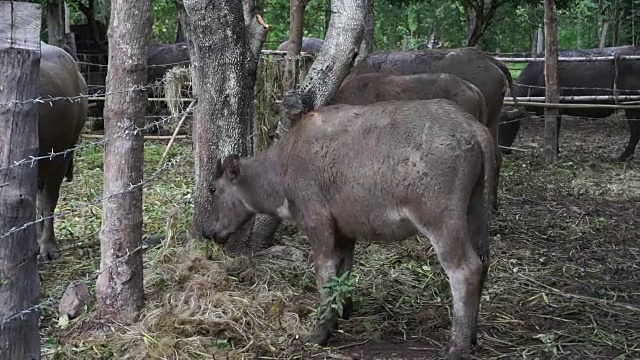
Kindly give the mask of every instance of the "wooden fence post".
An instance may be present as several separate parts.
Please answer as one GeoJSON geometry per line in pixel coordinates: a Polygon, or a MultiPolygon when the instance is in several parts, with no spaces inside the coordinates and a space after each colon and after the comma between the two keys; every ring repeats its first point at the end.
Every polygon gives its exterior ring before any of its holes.
{"type": "MultiPolygon", "coordinates": [[[[544,0],[545,47],[545,80],[546,86],[545,91],[546,103],[559,103],[559,98],[557,67],[558,50],[557,33],[557,19],[555,12],[554,0],[544,0]]],[[[544,138],[545,142],[544,153],[545,162],[549,163],[556,162],[559,148],[558,139],[559,137],[557,120],[559,112],[557,107],[545,107],[545,125],[544,138]]]]}
{"type": "Polygon", "coordinates": [[[64,0],[48,0],[47,9],[47,20],[48,44],[60,47],[65,43],[65,21],[64,0]]]}
{"type": "Polygon", "coordinates": [[[148,95],[146,90],[142,88],[147,82],[147,54],[151,37],[153,0],[113,0],[111,7],[111,15],[108,33],[109,43],[109,54],[105,108],[104,114],[105,137],[110,139],[105,144],[104,156],[103,217],[100,233],[101,251],[100,273],[96,283],[96,293],[99,316],[106,319],[129,323],[135,320],[144,304],[142,251],[142,187],[130,188],[143,181],[143,133],[135,130],[144,127],[144,118],[148,95]],[[116,137],[120,132],[126,135],[116,137]]]}
{"type": "Polygon", "coordinates": [[[39,301],[40,284],[37,263],[38,248],[35,224],[14,232],[8,232],[35,220],[36,215],[37,165],[25,164],[13,166],[17,161],[38,155],[38,103],[27,101],[39,97],[41,7],[37,4],[22,2],[0,2],[0,135],[0,213],[0,359],[40,359],[39,314],[36,307],[39,301]]]}

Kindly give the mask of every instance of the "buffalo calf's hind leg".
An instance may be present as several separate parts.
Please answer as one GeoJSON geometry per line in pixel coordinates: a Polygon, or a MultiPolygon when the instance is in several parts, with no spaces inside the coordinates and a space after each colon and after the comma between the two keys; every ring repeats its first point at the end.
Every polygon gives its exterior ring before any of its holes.
{"type": "MultiPolygon", "coordinates": [[[[483,182],[479,182],[474,189],[468,209],[467,216],[467,221],[469,225],[469,233],[473,248],[481,260],[483,265],[483,270],[478,289],[477,297],[480,298],[482,293],[489,266],[489,226],[491,218],[490,210],[485,207],[486,201],[483,192],[483,182]]],[[[472,328],[471,343],[477,346],[477,325],[472,328]]]]}
{"type": "Polygon", "coordinates": [[[54,232],[54,224],[53,213],[58,201],[59,195],[60,183],[63,181],[61,176],[58,181],[52,181],[45,184],[43,191],[39,192],[38,196],[39,212],[44,218],[41,223],[41,232],[38,236],[38,240],[40,249],[39,256],[39,260],[42,261],[55,260],[59,258],[59,254],[54,232]]]}
{"type": "Polygon", "coordinates": [[[429,238],[444,269],[449,279],[453,302],[453,314],[450,345],[447,356],[447,360],[469,359],[472,340],[474,336],[480,300],[480,294],[484,275],[483,264],[470,241],[466,219],[466,213],[456,214],[443,214],[439,221],[433,221],[417,223],[417,227],[425,236],[429,238]],[[428,223],[435,224],[430,230],[428,223]]]}
{"type": "MultiPolygon", "coordinates": [[[[344,236],[340,236],[338,237],[340,253],[343,260],[338,270],[337,275],[340,276],[345,273],[352,270],[354,262],[354,254],[355,242],[354,240],[344,236]]],[[[349,296],[345,299],[345,303],[343,305],[343,311],[340,317],[344,320],[348,320],[351,316],[353,312],[353,303],[352,298],[353,297],[349,296]]]]}

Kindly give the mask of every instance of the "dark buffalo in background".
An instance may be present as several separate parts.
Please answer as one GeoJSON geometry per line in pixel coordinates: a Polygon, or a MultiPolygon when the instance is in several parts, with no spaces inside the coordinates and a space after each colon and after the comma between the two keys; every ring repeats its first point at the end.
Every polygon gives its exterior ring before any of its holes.
{"type": "MultiPolygon", "coordinates": [[[[178,42],[171,44],[155,44],[150,46],[148,53],[147,83],[152,85],[149,91],[149,98],[160,98],[164,97],[164,85],[162,81],[166,73],[171,69],[177,66],[188,67],[190,60],[190,55],[186,42],[178,42]]],[[[147,108],[150,115],[155,116],[163,116],[170,115],[165,101],[149,101],[147,108]]],[[[154,133],[158,131],[155,126],[153,129],[149,129],[149,132],[154,133]]],[[[157,117],[151,121],[159,121],[157,117]]]]}
{"type": "Polygon", "coordinates": [[[190,56],[186,42],[178,42],[171,44],[155,44],[150,46],[148,53],[148,64],[147,79],[148,83],[152,83],[161,81],[167,71],[176,66],[189,66],[190,56]]]}
{"type": "MultiPolygon", "coordinates": [[[[102,96],[105,91],[108,57],[108,39],[107,34],[108,26],[97,20],[92,24],[81,24],[71,25],[70,29],[74,34],[76,49],[76,55],[80,69],[88,85],[88,94],[92,96],[102,96]]],[[[92,118],[97,118],[98,120],[91,123],[92,130],[99,130],[103,129],[103,122],[104,100],[90,100],[89,105],[88,116],[92,118]]]]}
{"type": "MultiPolygon", "coordinates": [[[[558,82],[560,96],[602,96],[613,95],[613,88],[617,87],[620,95],[640,95],[640,60],[616,59],[617,73],[613,61],[568,62],[558,61],[558,82]]],[[[513,94],[518,97],[545,97],[544,61],[528,63],[514,83],[513,94]]],[[[501,117],[499,145],[511,147],[517,135],[520,125],[520,120],[526,115],[525,110],[505,108],[501,117]]],[[[559,51],[559,57],[585,57],[623,55],[640,55],[638,48],[632,46],[608,47],[602,50],[595,49],[575,50],[568,49],[559,51]]],[[[640,137],[640,121],[635,119],[640,119],[640,109],[625,109],[630,129],[630,138],[627,146],[618,159],[624,161],[633,154],[640,137]]],[[[614,113],[616,109],[600,108],[567,108],[559,109],[558,126],[560,127],[561,115],[596,118],[606,118],[614,113]]],[[[526,111],[540,116],[544,114],[544,107],[526,106],[526,111]]],[[[570,101],[570,103],[595,103],[591,101],[570,101]]],[[[616,103],[611,99],[605,103],[612,104],[616,103]]]]}
{"type": "MultiPolygon", "coordinates": [[[[321,50],[324,41],[322,39],[311,37],[303,37],[302,39],[301,52],[305,52],[315,57],[321,50]]],[[[277,47],[276,51],[288,51],[290,47],[290,41],[288,40],[283,42],[277,47]]]]}
{"type": "Polygon", "coordinates": [[[78,53],[91,54],[108,54],[108,38],[107,34],[108,26],[99,21],[94,21],[95,27],[90,24],[78,24],[70,26],[70,30],[74,34],[76,46],[76,50],[78,53]]]}
{"type": "MultiPolygon", "coordinates": [[[[57,205],[61,184],[65,176],[69,182],[73,177],[73,161],[74,151],[69,153],[39,160],[38,165],[38,180],[37,207],[38,215],[45,219],[37,224],[39,251],[39,258],[44,261],[55,259],[59,257],[54,231],[53,213],[57,205]]],[[[46,156],[52,152],[59,153],[75,147],[85,123],[88,105],[88,99],[84,97],[76,101],[56,101],[39,104],[38,134],[39,138],[39,156],[46,156]]],[[[87,86],[82,74],[78,71],[77,64],[73,57],[61,48],[41,42],[40,83],[40,94],[41,98],[56,97],[75,97],[81,94],[87,94],[87,86]]]]}
{"type": "Polygon", "coordinates": [[[377,73],[369,73],[350,77],[345,80],[327,105],[341,104],[358,105],[367,105],[377,102],[399,100],[419,100],[442,99],[451,100],[471,114],[483,125],[487,126],[486,106],[484,97],[476,86],[451,74],[439,73],[430,73],[407,75],[396,75],[377,73]]]}
{"type": "Polygon", "coordinates": [[[487,107],[487,125],[494,140],[496,156],[496,179],[495,183],[497,193],[499,171],[502,163],[502,156],[497,144],[499,121],[505,94],[512,84],[511,74],[506,65],[480,50],[472,47],[454,49],[430,49],[403,51],[378,52],[370,54],[352,69],[351,73],[347,78],[361,74],[370,73],[379,73],[399,75],[406,75],[424,73],[444,73],[453,75],[472,84],[479,89],[483,96],[487,107]]]}
{"type": "MultiPolygon", "coordinates": [[[[150,98],[160,98],[164,96],[162,80],[168,70],[176,66],[188,66],[190,59],[188,48],[185,42],[179,42],[171,44],[155,44],[150,46],[148,53],[147,84],[154,85],[148,90],[150,98]]],[[[149,101],[148,108],[148,112],[152,115],[167,115],[166,106],[165,102],[149,101]]],[[[102,102],[101,106],[94,108],[91,113],[97,117],[102,118],[104,102],[102,102]]],[[[90,86],[90,93],[97,92],[95,93],[104,92],[105,88],[102,86],[90,86]]],[[[93,130],[102,130],[104,125],[102,119],[96,121],[93,130]]],[[[157,132],[157,127],[151,127],[148,132],[153,133],[157,132]]],[[[157,118],[152,121],[158,121],[157,118]]]]}

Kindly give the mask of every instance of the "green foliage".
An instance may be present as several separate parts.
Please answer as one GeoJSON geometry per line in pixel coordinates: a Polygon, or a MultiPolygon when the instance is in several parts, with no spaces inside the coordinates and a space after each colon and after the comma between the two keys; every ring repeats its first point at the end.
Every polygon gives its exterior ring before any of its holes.
{"type": "MultiPolygon", "coordinates": [[[[466,8],[471,0],[374,0],[375,38],[376,50],[425,47],[433,33],[438,46],[448,48],[465,46],[467,36],[466,8]]],[[[640,0],[623,1],[617,0],[556,0],[559,44],[561,48],[590,48],[597,47],[603,22],[610,22],[606,46],[632,44],[638,36],[634,18],[640,8],[640,0]]],[[[540,0],[499,0],[501,4],[483,39],[484,50],[493,52],[499,49],[502,53],[530,51],[535,30],[543,24],[543,12],[540,0]]],[[[261,0],[258,5],[264,10],[264,19],[271,27],[265,49],[274,49],[282,42],[288,40],[290,0],[261,0]]],[[[167,43],[175,40],[179,16],[172,0],[155,0],[153,34],[154,42],[167,43]]],[[[324,38],[329,21],[331,0],[308,0],[305,15],[304,36],[324,38]]],[[[86,22],[84,14],[80,10],[81,4],[86,7],[89,0],[68,0],[73,25],[86,22]]],[[[96,20],[108,24],[111,0],[94,0],[96,20]]],[[[46,40],[46,5],[48,0],[30,0],[43,4],[42,38],[46,40]]]]}
{"type": "Polygon", "coordinates": [[[178,24],[178,16],[176,8],[172,0],[155,0],[154,7],[154,21],[152,31],[153,29],[153,41],[160,43],[172,43],[175,41],[178,24]]]}
{"type": "Polygon", "coordinates": [[[357,286],[358,276],[351,271],[347,271],[338,277],[336,276],[331,277],[325,284],[321,292],[323,296],[323,300],[318,309],[312,314],[312,318],[322,319],[328,316],[331,309],[337,310],[339,316],[342,316],[345,302],[351,295],[357,286]]]}

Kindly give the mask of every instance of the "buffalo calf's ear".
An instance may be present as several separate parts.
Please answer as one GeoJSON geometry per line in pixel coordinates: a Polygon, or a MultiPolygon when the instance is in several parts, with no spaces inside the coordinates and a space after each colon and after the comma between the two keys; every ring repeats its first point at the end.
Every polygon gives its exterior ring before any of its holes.
{"type": "Polygon", "coordinates": [[[239,176],[240,172],[240,165],[239,156],[235,155],[230,155],[225,158],[223,162],[223,166],[225,174],[229,180],[234,180],[239,176]]]}

